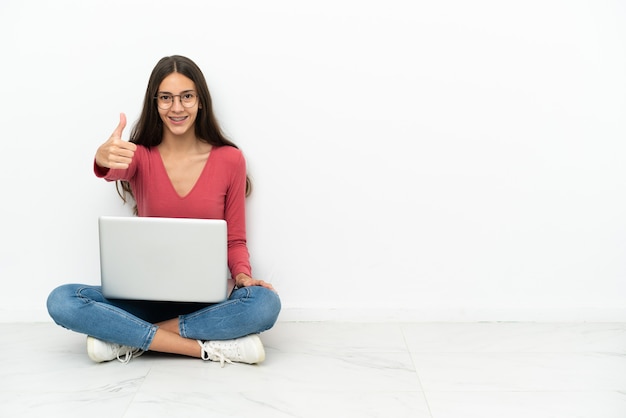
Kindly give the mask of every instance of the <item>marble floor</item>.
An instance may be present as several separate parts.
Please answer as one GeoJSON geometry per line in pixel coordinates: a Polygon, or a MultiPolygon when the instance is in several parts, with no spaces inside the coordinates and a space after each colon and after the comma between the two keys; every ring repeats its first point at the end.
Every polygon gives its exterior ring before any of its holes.
{"type": "Polygon", "coordinates": [[[102,364],[91,363],[85,353],[85,338],[49,323],[0,324],[0,417],[264,417],[279,418],[283,417],[488,418],[622,418],[626,417],[626,323],[381,323],[279,322],[275,328],[261,335],[266,347],[267,360],[259,365],[225,365],[186,358],[147,353],[125,365],[116,361],[102,364]]]}

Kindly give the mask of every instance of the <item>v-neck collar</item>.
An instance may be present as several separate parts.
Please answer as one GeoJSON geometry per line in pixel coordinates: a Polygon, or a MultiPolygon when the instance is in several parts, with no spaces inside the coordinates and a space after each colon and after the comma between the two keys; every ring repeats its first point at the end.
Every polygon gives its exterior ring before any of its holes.
{"type": "Polygon", "coordinates": [[[158,147],[154,147],[158,155],[158,159],[160,164],[160,168],[162,169],[164,174],[168,181],[169,186],[171,190],[179,199],[183,200],[192,194],[198,185],[208,168],[211,157],[217,147],[212,147],[206,160],[204,166],[201,171],[198,177],[189,191],[183,196],[180,195],[175,188],[167,170],[164,163],[163,158],[158,147]]]}

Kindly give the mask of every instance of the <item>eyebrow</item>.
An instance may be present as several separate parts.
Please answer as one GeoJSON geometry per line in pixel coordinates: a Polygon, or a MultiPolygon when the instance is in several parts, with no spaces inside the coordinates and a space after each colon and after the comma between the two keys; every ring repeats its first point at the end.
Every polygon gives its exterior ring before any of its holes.
{"type": "MultiPolygon", "coordinates": [[[[173,95],[173,93],[168,91],[158,91],[157,94],[168,94],[173,95]]],[[[185,90],[179,93],[182,94],[190,92],[196,92],[192,89],[188,89],[190,90],[185,90]]]]}

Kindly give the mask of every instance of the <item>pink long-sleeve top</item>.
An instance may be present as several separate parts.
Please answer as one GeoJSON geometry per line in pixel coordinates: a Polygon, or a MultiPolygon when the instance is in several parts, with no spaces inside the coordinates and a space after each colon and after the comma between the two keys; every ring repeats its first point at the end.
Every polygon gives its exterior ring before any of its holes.
{"type": "Polygon", "coordinates": [[[100,167],[94,162],[94,171],[97,177],[103,178],[108,181],[124,180],[130,183],[134,194],[139,216],[154,217],[219,219],[226,219],[228,230],[228,262],[230,271],[233,278],[242,273],[252,276],[246,238],[245,205],[246,165],[244,157],[239,149],[229,146],[213,147],[199,178],[189,193],[183,198],[176,192],[166,171],[161,155],[156,147],[149,148],[139,145],[128,169],[108,169],[100,167]]]}

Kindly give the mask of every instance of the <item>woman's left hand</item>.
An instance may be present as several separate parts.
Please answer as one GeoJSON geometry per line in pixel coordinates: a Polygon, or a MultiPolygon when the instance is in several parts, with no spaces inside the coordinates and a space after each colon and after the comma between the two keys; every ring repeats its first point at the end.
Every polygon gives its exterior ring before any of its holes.
{"type": "Polygon", "coordinates": [[[241,273],[236,276],[235,281],[236,286],[239,288],[253,286],[261,286],[269,289],[275,292],[275,290],[271,284],[259,279],[255,279],[243,273],[241,273]]]}

